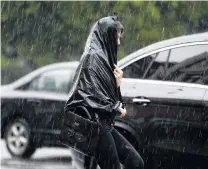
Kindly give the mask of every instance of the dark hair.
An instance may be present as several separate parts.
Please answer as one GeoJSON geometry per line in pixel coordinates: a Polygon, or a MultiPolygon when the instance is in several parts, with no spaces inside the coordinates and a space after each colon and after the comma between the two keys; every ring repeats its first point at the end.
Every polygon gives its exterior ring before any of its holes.
{"type": "Polygon", "coordinates": [[[114,12],[113,20],[114,18],[116,21],[116,23],[117,29],[121,30],[121,34],[123,35],[124,31],[124,27],[121,23],[117,14],[117,13],[114,12]]]}
{"type": "Polygon", "coordinates": [[[121,36],[123,36],[124,32],[124,28],[120,21],[117,21],[116,24],[117,26],[117,30],[121,30],[121,36]]]}
{"type": "Polygon", "coordinates": [[[120,29],[123,33],[124,29],[124,28],[120,21],[117,21],[116,25],[117,23],[117,29],[120,29]]]}
{"type": "Polygon", "coordinates": [[[118,17],[118,15],[115,11],[113,14],[113,19],[117,20],[116,21],[117,27],[117,29],[121,29],[123,32],[124,28],[120,21],[120,17],[118,17]]]}

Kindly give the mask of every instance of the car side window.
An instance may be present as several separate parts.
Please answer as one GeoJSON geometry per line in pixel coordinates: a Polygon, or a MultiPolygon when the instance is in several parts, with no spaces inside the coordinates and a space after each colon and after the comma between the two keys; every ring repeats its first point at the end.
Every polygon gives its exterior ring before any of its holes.
{"type": "Polygon", "coordinates": [[[159,80],[163,79],[165,68],[167,64],[168,55],[169,51],[166,51],[157,53],[150,55],[140,59],[124,68],[123,71],[124,75],[123,73],[124,78],[131,78],[148,79],[152,79],[159,80]]]}
{"type": "Polygon", "coordinates": [[[28,88],[28,90],[39,91],[49,92],[60,93],[68,93],[69,89],[69,84],[70,84],[72,80],[74,75],[74,71],[69,69],[62,69],[60,70],[54,70],[45,72],[31,82],[28,88]]]}
{"type": "Polygon", "coordinates": [[[208,83],[208,45],[195,45],[193,46],[188,46],[177,48],[171,49],[169,61],[164,80],[169,81],[185,82],[190,83],[203,84],[207,85],[208,83]]]}
{"type": "Polygon", "coordinates": [[[168,58],[170,54],[170,51],[168,50],[160,52],[157,53],[155,58],[154,59],[147,69],[144,75],[143,76],[144,79],[161,80],[165,79],[164,78],[165,73],[168,63],[168,58]]]}
{"type": "Polygon", "coordinates": [[[126,78],[142,78],[145,72],[145,71],[149,64],[151,64],[151,63],[154,59],[156,55],[152,55],[145,57],[138,60],[139,61],[134,62],[131,64],[122,69],[123,71],[123,77],[126,78]]]}

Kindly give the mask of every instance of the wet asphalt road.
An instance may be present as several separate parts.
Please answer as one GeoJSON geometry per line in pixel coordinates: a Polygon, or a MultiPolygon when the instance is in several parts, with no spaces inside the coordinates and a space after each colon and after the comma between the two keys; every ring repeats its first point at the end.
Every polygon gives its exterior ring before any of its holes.
{"type": "MultiPolygon", "coordinates": [[[[0,143],[1,147],[1,169],[83,169],[83,160],[78,153],[69,149],[57,148],[40,148],[36,150],[36,151],[30,159],[26,160],[15,159],[11,157],[6,148],[5,143],[2,139],[0,143]]],[[[165,161],[163,160],[158,163],[158,164],[162,165],[161,166],[157,168],[164,169],[208,169],[208,158],[204,159],[195,157],[187,157],[183,158],[179,155],[178,158],[174,157],[176,159],[171,158],[167,158],[165,161]],[[193,165],[196,164],[198,165],[193,165]]]]}
{"type": "Polygon", "coordinates": [[[83,161],[77,156],[79,155],[69,149],[57,148],[43,148],[37,149],[33,156],[32,155],[31,159],[25,160],[15,159],[11,157],[6,148],[5,143],[5,142],[1,140],[1,169],[83,169],[83,161]]]}

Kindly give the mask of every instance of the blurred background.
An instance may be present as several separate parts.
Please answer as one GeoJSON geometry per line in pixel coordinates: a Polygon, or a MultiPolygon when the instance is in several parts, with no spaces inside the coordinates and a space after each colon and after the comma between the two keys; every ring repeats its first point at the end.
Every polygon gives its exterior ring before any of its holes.
{"type": "Polygon", "coordinates": [[[154,42],[182,35],[200,32],[204,32],[208,30],[208,2],[204,1],[147,1],[103,2],[95,1],[91,2],[81,1],[77,2],[75,1],[71,2],[63,1],[57,2],[53,1],[49,2],[45,1],[1,1],[1,84],[7,84],[15,80],[37,68],[55,62],[79,60],[83,51],[88,34],[91,27],[99,18],[111,15],[115,12],[120,17],[125,28],[125,33],[123,38],[121,47],[118,54],[120,59],[138,49],[154,42]]]}

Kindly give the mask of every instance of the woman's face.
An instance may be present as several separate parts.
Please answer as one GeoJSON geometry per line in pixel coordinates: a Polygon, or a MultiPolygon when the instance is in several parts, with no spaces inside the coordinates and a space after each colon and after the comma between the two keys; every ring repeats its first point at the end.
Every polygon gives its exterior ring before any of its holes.
{"type": "Polygon", "coordinates": [[[121,30],[119,28],[117,31],[117,45],[119,48],[121,41],[121,30]]]}

